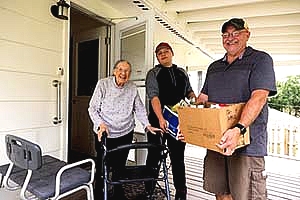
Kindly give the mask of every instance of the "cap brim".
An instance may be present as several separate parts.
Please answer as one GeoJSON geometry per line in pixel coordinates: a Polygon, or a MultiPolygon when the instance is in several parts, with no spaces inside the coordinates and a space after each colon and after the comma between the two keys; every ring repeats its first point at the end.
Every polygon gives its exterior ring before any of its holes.
{"type": "Polygon", "coordinates": [[[167,46],[160,46],[162,47],[157,48],[155,52],[156,53],[159,51],[164,48],[169,49],[171,49],[167,46]]]}

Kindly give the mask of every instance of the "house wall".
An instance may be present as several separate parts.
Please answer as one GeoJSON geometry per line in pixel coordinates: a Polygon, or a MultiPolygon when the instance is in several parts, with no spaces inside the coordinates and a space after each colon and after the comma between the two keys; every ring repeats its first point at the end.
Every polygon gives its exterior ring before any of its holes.
{"type": "MultiPolygon", "coordinates": [[[[66,145],[66,139],[61,130],[65,121],[60,125],[54,125],[51,120],[56,114],[56,88],[52,86],[52,80],[62,80],[63,88],[67,87],[64,78],[57,75],[57,68],[64,66],[64,33],[66,22],[57,19],[52,16],[50,12],[50,6],[56,2],[52,0],[30,0],[26,1],[22,0],[0,0],[0,22],[1,26],[0,33],[0,120],[0,164],[7,162],[4,140],[6,134],[11,134],[18,135],[40,144],[44,153],[49,153],[60,158],[64,158],[64,152],[66,145]]],[[[63,100],[67,97],[63,92],[62,96],[63,100]]]]}
{"type": "MultiPolygon", "coordinates": [[[[68,88],[69,74],[68,70],[69,58],[69,21],[61,20],[53,17],[50,11],[50,7],[56,4],[57,0],[0,0],[0,22],[1,26],[0,33],[0,120],[0,164],[8,163],[8,158],[6,157],[5,142],[5,135],[10,134],[17,135],[37,143],[42,147],[43,153],[50,154],[64,160],[67,160],[68,139],[68,88]],[[61,81],[61,97],[62,123],[57,125],[53,124],[53,119],[57,114],[57,88],[53,87],[52,80],[57,80],[61,81]],[[63,75],[58,75],[58,68],[63,68],[63,75]]],[[[116,15],[119,13],[114,9],[100,1],[91,0],[85,1],[75,1],[73,2],[101,16],[116,15]]]]}
{"type": "MultiPolygon", "coordinates": [[[[68,139],[68,110],[69,74],[68,70],[69,66],[69,21],[61,20],[52,16],[50,12],[50,7],[56,3],[56,0],[0,0],[0,22],[1,26],[0,33],[0,111],[0,165],[8,162],[4,143],[6,134],[12,134],[20,136],[37,143],[41,146],[44,153],[52,155],[65,160],[67,159],[68,139]],[[53,117],[56,116],[57,102],[57,88],[53,87],[52,80],[58,80],[62,82],[61,97],[62,123],[57,125],[53,124],[53,117]],[[58,68],[62,68],[64,73],[60,75],[58,73],[58,68]]],[[[160,41],[165,41],[171,43],[175,54],[173,62],[183,67],[199,65],[200,66],[205,65],[207,58],[199,51],[184,42],[169,32],[155,21],[154,36],[154,47],[160,41]]],[[[120,16],[120,12],[126,12],[126,9],[120,9],[112,8],[109,4],[99,0],[74,0],[72,2],[100,16],[112,18],[120,16]]]]}

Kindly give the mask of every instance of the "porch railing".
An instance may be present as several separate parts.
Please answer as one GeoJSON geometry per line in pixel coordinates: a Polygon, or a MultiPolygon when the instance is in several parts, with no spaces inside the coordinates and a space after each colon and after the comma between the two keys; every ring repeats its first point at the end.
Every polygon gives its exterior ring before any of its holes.
{"type": "Polygon", "coordinates": [[[282,157],[291,159],[300,160],[300,119],[272,109],[270,109],[269,119],[268,126],[268,154],[272,156],[282,157]]]}

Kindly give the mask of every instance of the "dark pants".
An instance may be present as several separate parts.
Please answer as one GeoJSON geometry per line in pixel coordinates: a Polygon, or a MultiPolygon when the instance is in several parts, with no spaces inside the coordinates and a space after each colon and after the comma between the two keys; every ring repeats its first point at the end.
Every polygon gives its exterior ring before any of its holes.
{"type": "MultiPolygon", "coordinates": [[[[97,153],[96,171],[95,180],[96,178],[95,189],[95,196],[100,199],[103,195],[104,182],[103,177],[102,160],[103,152],[102,143],[98,141],[98,138],[96,134],[95,136],[95,145],[97,153]]],[[[112,179],[114,179],[120,175],[116,173],[122,173],[123,170],[126,164],[127,159],[129,152],[129,150],[121,150],[123,151],[114,152],[108,155],[107,168],[111,167],[112,171],[112,179]]],[[[110,150],[119,146],[127,144],[131,144],[133,139],[133,131],[130,132],[130,133],[124,136],[117,138],[107,138],[107,140],[106,144],[107,150],[110,150]]],[[[121,195],[124,193],[122,189],[122,185],[117,185],[114,189],[114,193],[119,193],[117,194],[121,195]]]]}
{"type": "MultiPolygon", "coordinates": [[[[175,139],[167,133],[164,133],[162,140],[163,144],[167,141],[167,145],[170,151],[170,154],[169,152],[172,168],[173,180],[176,191],[176,193],[186,193],[186,180],[185,171],[184,154],[186,143],[179,141],[175,139]]],[[[155,167],[158,165],[160,156],[159,155],[160,152],[153,149],[149,149],[146,164],[149,167],[155,167]]],[[[159,133],[155,135],[149,132],[147,134],[148,138],[148,142],[158,144],[160,144],[160,138],[159,133]]],[[[146,190],[150,190],[153,189],[153,185],[150,186],[149,183],[146,183],[146,190]]]]}

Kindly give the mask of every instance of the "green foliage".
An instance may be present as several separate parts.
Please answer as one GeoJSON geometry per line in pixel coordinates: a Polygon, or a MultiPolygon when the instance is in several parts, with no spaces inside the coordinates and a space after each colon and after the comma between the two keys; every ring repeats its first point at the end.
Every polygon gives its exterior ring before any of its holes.
{"type": "Polygon", "coordinates": [[[295,75],[297,76],[289,76],[286,82],[278,82],[276,83],[277,87],[277,95],[274,97],[268,99],[269,106],[272,108],[288,113],[297,117],[300,117],[300,75],[295,75]]]}

